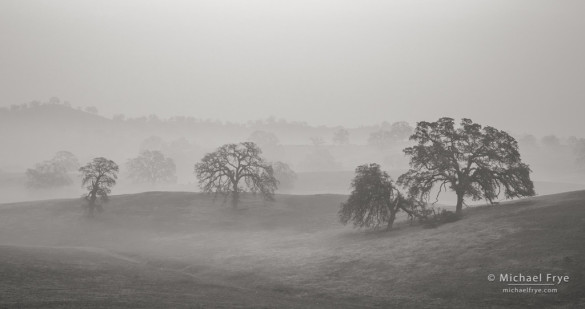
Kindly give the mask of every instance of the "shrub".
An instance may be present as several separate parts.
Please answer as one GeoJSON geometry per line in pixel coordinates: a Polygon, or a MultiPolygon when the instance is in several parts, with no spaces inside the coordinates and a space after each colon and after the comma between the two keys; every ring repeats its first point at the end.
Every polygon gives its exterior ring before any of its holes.
{"type": "Polygon", "coordinates": [[[435,228],[443,224],[457,221],[462,217],[454,212],[442,209],[438,212],[433,209],[431,215],[427,216],[421,221],[424,228],[435,228]]]}

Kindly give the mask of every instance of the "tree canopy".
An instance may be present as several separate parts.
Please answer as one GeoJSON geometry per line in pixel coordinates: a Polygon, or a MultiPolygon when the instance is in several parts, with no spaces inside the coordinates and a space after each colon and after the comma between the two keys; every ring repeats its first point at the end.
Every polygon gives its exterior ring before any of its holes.
{"type": "Polygon", "coordinates": [[[245,142],[237,144],[227,144],[220,147],[214,152],[206,154],[201,161],[195,165],[195,173],[198,179],[201,189],[205,192],[227,195],[231,195],[232,199],[232,207],[237,208],[240,192],[245,192],[260,193],[265,199],[272,200],[278,184],[277,180],[274,176],[273,167],[263,159],[261,150],[254,142],[245,142]]]}
{"type": "Polygon", "coordinates": [[[103,210],[101,204],[97,204],[96,202],[98,198],[103,202],[107,202],[112,188],[116,183],[117,175],[119,168],[117,164],[113,161],[102,157],[92,159],[94,160],[79,168],[82,175],[82,186],[85,186],[88,193],[84,196],[88,203],[89,216],[93,216],[95,208],[99,211],[103,210]]]}
{"type": "Polygon", "coordinates": [[[359,165],[355,171],[355,176],[351,183],[352,191],[347,201],[342,204],[338,214],[341,222],[344,224],[351,222],[357,227],[364,227],[378,229],[382,224],[387,224],[387,229],[391,229],[398,211],[402,210],[412,215],[413,204],[414,200],[405,198],[398,189],[387,172],[381,170],[380,164],[359,165]]]}
{"type": "Polygon", "coordinates": [[[128,176],[135,182],[140,183],[148,183],[152,185],[159,183],[172,183],[176,182],[176,166],[173,159],[165,157],[163,153],[159,151],[145,150],[137,157],[129,160],[127,164],[129,172],[128,176]]]}
{"type": "Polygon", "coordinates": [[[255,143],[261,147],[263,148],[266,147],[276,147],[280,146],[280,141],[276,135],[274,133],[260,130],[256,130],[249,136],[248,140],[255,143]]]}
{"type": "Polygon", "coordinates": [[[404,149],[405,154],[410,158],[410,170],[398,178],[398,183],[408,188],[410,195],[427,201],[433,187],[438,186],[437,199],[439,194],[448,188],[454,191],[457,196],[456,214],[461,214],[465,196],[474,200],[484,199],[492,203],[503,191],[505,198],[510,198],[530,196],[535,195],[533,183],[530,178],[530,169],[528,165],[522,162],[517,141],[507,133],[489,126],[483,127],[469,119],[462,119],[458,128],[453,119],[444,117],[435,122],[419,122],[414,133],[410,138],[417,145],[404,149]]]}
{"type": "Polygon", "coordinates": [[[166,143],[161,137],[157,136],[150,136],[142,141],[140,144],[139,148],[141,153],[145,151],[161,151],[168,146],[167,145],[166,143]]]}
{"type": "Polygon", "coordinates": [[[344,145],[349,143],[349,131],[343,127],[338,129],[334,132],[334,135],[332,139],[333,142],[339,145],[344,145]]]}
{"type": "Polygon", "coordinates": [[[70,151],[58,151],[51,160],[44,161],[35,165],[35,167],[26,171],[27,181],[27,187],[34,189],[62,187],[72,184],[72,180],[69,173],[74,171],[79,167],[79,163],[76,157],[70,151]]]}
{"type": "Polygon", "coordinates": [[[406,139],[413,133],[413,129],[407,122],[403,121],[399,121],[392,124],[391,125],[386,122],[382,125],[380,130],[372,133],[370,135],[368,138],[368,144],[372,146],[381,150],[385,150],[392,147],[393,145],[406,139]]]}
{"type": "Polygon", "coordinates": [[[256,130],[248,137],[248,141],[254,143],[262,149],[263,155],[271,160],[276,160],[282,157],[284,153],[284,149],[280,142],[279,138],[273,133],[268,131],[256,130]]]}
{"type": "Polygon", "coordinates": [[[394,122],[390,127],[390,131],[394,139],[398,141],[404,140],[408,139],[411,134],[413,133],[413,129],[408,122],[404,121],[397,121],[399,122],[394,122]]]}
{"type": "Polygon", "coordinates": [[[337,161],[333,155],[326,147],[321,144],[316,143],[323,140],[321,139],[316,139],[311,151],[301,160],[300,165],[303,169],[310,171],[329,171],[338,170],[342,168],[341,163],[337,161]]]}
{"type": "Polygon", "coordinates": [[[272,164],[273,169],[274,173],[274,177],[278,180],[279,185],[279,189],[283,189],[285,190],[293,188],[297,179],[297,174],[291,169],[289,165],[283,162],[277,161],[272,164]]]}
{"type": "Polygon", "coordinates": [[[26,186],[31,189],[43,189],[61,187],[69,185],[73,182],[68,175],[66,168],[53,160],[49,160],[39,163],[37,163],[34,168],[27,169],[26,174],[27,179],[26,186]]]}
{"type": "Polygon", "coordinates": [[[77,171],[77,170],[80,166],[79,162],[76,156],[70,152],[68,151],[58,151],[54,156],[52,160],[64,168],[68,172],[72,172],[77,171]]]}

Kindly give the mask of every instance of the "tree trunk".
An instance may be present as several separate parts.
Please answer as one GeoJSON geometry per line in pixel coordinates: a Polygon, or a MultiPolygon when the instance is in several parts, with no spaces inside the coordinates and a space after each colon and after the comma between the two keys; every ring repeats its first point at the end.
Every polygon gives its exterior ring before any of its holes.
{"type": "Polygon", "coordinates": [[[387,230],[391,230],[393,225],[394,220],[395,222],[396,214],[397,210],[395,211],[391,211],[391,212],[387,227],[387,230]]]}
{"type": "Polygon", "coordinates": [[[460,192],[457,192],[457,198],[456,213],[457,215],[461,215],[463,204],[464,194],[460,192]]]}
{"type": "Polygon", "coordinates": [[[239,201],[239,193],[237,189],[233,191],[232,198],[231,204],[232,202],[232,207],[233,209],[237,209],[239,201]]]}
{"type": "Polygon", "coordinates": [[[97,197],[97,190],[95,187],[90,193],[88,201],[88,215],[90,218],[95,216],[94,215],[95,210],[99,207],[101,208],[101,205],[97,205],[96,203],[97,197]]]}
{"type": "Polygon", "coordinates": [[[95,203],[95,199],[94,197],[90,197],[88,207],[88,215],[89,217],[93,217],[94,215],[94,210],[96,206],[95,203]]]}

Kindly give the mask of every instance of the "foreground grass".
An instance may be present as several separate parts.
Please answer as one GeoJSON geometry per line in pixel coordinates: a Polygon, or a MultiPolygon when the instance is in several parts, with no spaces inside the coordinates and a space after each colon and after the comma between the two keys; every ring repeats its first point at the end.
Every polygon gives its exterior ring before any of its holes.
{"type": "Polygon", "coordinates": [[[0,205],[0,255],[0,306],[45,307],[288,307],[383,308],[390,306],[426,308],[521,307],[585,307],[585,299],[582,292],[585,288],[585,191],[533,198],[492,207],[480,207],[466,210],[463,220],[431,230],[402,223],[391,233],[358,231],[338,225],[336,213],[345,196],[333,195],[301,196],[279,196],[276,203],[263,203],[248,196],[238,211],[200,194],[152,192],[141,194],[114,197],[104,213],[96,220],[88,221],[80,215],[78,201],[66,200],[0,205]],[[519,273],[551,273],[570,276],[570,282],[559,287],[559,293],[536,295],[501,293],[505,284],[487,281],[488,274],[519,273]]]}

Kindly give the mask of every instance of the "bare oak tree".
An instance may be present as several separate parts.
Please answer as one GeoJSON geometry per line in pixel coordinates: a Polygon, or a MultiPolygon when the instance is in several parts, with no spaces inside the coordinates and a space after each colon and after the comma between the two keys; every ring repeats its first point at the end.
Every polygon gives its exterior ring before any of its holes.
{"type": "Polygon", "coordinates": [[[409,188],[409,194],[423,200],[428,200],[430,193],[434,186],[438,186],[437,200],[440,193],[448,188],[454,191],[457,196],[456,213],[461,214],[465,196],[476,200],[485,199],[491,203],[503,192],[506,198],[531,196],[535,195],[533,183],[530,178],[530,167],[526,164],[522,163],[517,141],[507,133],[488,126],[484,127],[473,122],[469,119],[463,119],[457,129],[453,119],[444,117],[435,122],[419,122],[414,133],[410,138],[417,145],[404,149],[405,154],[410,157],[410,170],[398,178],[398,183],[409,188]]]}
{"type": "Polygon", "coordinates": [[[227,195],[231,195],[232,207],[237,208],[239,200],[239,193],[248,191],[254,193],[260,193],[266,199],[273,200],[274,192],[277,188],[278,182],[274,176],[273,167],[261,157],[262,151],[254,142],[244,142],[239,144],[227,144],[220,147],[214,152],[206,154],[200,163],[195,164],[195,173],[198,179],[201,189],[205,192],[227,195]]]}
{"type": "Polygon", "coordinates": [[[117,164],[113,161],[99,156],[79,169],[82,175],[82,186],[85,186],[88,192],[84,197],[88,202],[88,213],[90,217],[94,215],[94,210],[102,211],[103,209],[101,204],[96,203],[98,198],[104,203],[108,201],[108,196],[111,192],[111,188],[116,184],[117,175],[119,168],[117,164]]]}

